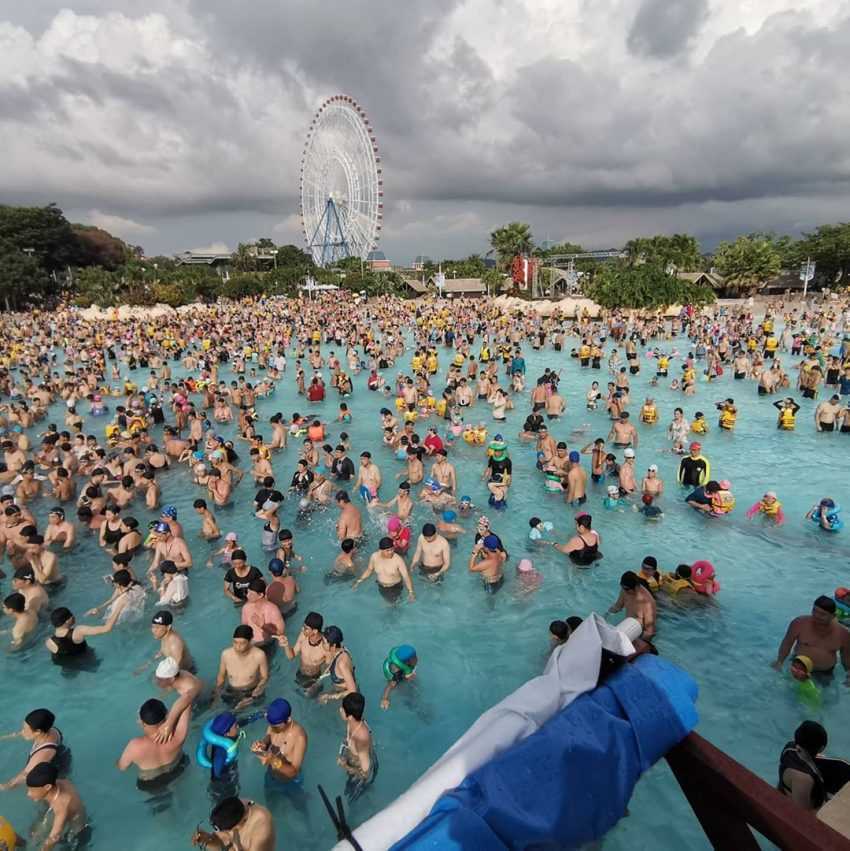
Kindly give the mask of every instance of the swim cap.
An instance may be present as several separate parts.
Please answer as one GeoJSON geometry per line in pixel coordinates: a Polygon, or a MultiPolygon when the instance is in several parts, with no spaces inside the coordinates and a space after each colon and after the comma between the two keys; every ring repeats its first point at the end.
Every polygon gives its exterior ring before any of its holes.
{"type": "Polygon", "coordinates": [[[270,725],[275,726],[282,724],[289,720],[291,713],[291,705],[285,698],[277,698],[269,705],[266,711],[266,719],[270,725]]]}
{"type": "Polygon", "coordinates": [[[647,493],[648,494],[643,494],[641,499],[642,499],[643,504],[647,505],[651,504],[653,500],[653,496],[652,495],[647,493]]]}
{"type": "Polygon", "coordinates": [[[237,533],[233,532],[228,532],[225,536],[225,540],[228,541],[236,541],[238,538],[237,533]]]}
{"type": "Polygon", "coordinates": [[[650,568],[657,569],[658,563],[655,557],[650,555],[644,558],[641,566],[650,568]]]}
{"type": "Polygon", "coordinates": [[[195,460],[202,461],[204,460],[204,452],[200,450],[195,450],[197,451],[193,452],[193,457],[195,460]]]}
{"type": "Polygon", "coordinates": [[[697,451],[701,450],[701,444],[697,442],[692,442],[688,448],[692,451],[697,451]]]}
{"type": "Polygon", "coordinates": [[[283,561],[277,558],[274,558],[269,561],[268,565],[268,569],[271,574],[277,576],[282,575],[285,569],[285,565],[283,561]]]}
{"type": "Polygon", "coordinates": [[[343,634],[341,630],[338,626],[332,625],[326,628],[323,632],[324,637],[330,645],[341,646],[343,642],[343,634]]]}
{"type": "Polygon", "coordinates": [[[730,490],[731,488],[731,482],[728,480],[721,480],[719,483],[721,489],[724,490],[730,490]]]}
{"type": "Polygon", "coordinates": [[[456,518],[456,512],[449,510],[445,510],[442,515],[443,521],[447,523],[452,523],[456,518]]]}
{"type": "Polygon", "coordinates": [[[569,453],[569,460],[574,463],[580,461],[580,453],[574,450],[569,453]]]}
{"type": "Polygon", "coordinates": [[[525,558],[521,559],[517,566],[517,571],[521,573],[529,573],[534,571],[532,560],[525,558]]]}
{"type": "Polygon", "coordinates": [[[160,521],[154,526],[154,530],[158,533],[170,532],[170,528],[168,524],[164,522],[160,521]]]}
{"type": "Polygon", "coordinates": [[[177,662],[174,658],[169,656],[163,659],[156,668],[155,676],[159,679],[169,679],[175,677],[179,674],[179,666],[177,662]]]}
{"type": "Polygon", "coordinates": [[[404,644],[395,648],[395,654],[400,661],[408,662],[417,656],[414,646],[404,644]]]}
{"type": "Polygon", "coordinates": [[[632,617],[626,617],[616,628],[622,633],[631,641],[633,641],[640,637],[643,631],[643,627],[637,619],[632,617]]]}
{"type": "Polygon", "coordinates": [[[624,450],[624,457],[627,458],[634,458],[635,456],[635,450],[630,447],[629,447],[624,450]]]}
{"type": "Polygon", "coordinates": [[[165,516],[176,521],[177,517],[177,510],[175,506],[171,505],[166,505],[163,509],[160,516],[165,516]]]}
{"type": "Polygon", "coordinates": [[[230,712],[223,712],[215,717],[211,723],[211,729],[213,733],[219,736],[224,736],[237,721],[236,716],[230,712]]]}
{"type": "Polygon", "coordinates": [[[490,522],[486,515],[482,515],[478,521],[478,526],[483,526],[489,528],[490,522]]]}
{"type": "Polygon", "coordinates": [[[792,663],[797,662],[801,663],[805,668],[810,675],[814,671],[814,666],[812,659],[810,657],[803,655],[797,655],[792,659],[792,663]]]}
{"type": "Polygon", "coordinates": [[[171,625],[173,622],[173,616],[171,612],[167,611],[158,611],[153,617],[151,623],[157,625],[171,625]]]}
{"type": "Polygon", "coordinates": [[[401,521],[399,517],[395,515],[388,518],[387,524],[387,528],[389,532],[396,532],[401,529],[401,521]]]}
{"type": "Polygon", "coordinates": [[[650,464],[648,468],[648,471],[653,472],[658,472],[658,465],[654,464],[650,464]]]}
{"type": "Polygon", "coordinates": [[[607,488],[608,495],[611,497],[615,497],[619,496],[619,488],[614,485],[609,485],[607,488]]]}
{"type": "Polygon", "coordinates": [[[379,550],[393,550],[393,544],[392,540],[388,537],[382,537],[379,542],[379,550]]]}
{"type": "Polygon", "coordinates": [[[471,503],[471,498],[468,496],[462,496],[460,501],[462,502],[460,503],[471,503]]]}
{"type": "Polygon", "coordinates": [[[482,542],[485,549],[492,551],[498,551],[500,547],[500,543],[497,536],[492,534],[484,537],[482,542]]]}
{"type": "Polygon", "coordinates": [[[765,498],[777,499],[777,494],[773,491],[766,491],[764,495],[765,498]]]}

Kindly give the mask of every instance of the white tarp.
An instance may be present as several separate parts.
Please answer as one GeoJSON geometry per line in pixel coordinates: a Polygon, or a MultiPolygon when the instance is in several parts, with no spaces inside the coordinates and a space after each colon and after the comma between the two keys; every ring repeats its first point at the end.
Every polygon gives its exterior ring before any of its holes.
{"type": "MultiPolygon", "coordinates": [[[[574,632],[567,643],[555,649],[542,675],[531,680],[482,715],[456,743],[417,781],[395,801],[357,828],[353,834],[365,851],[382,851],[405,836],[425,818],[439,797],[445,792],[459,785],[467,775],[540,728],[544,723],[582,694],[593,689],[597,684],[602,648],[621,655],[631,655],[635,649],[626,635],[594,613],[574,632]]],[[[335,851],[350,851],[350,843],[343,841],[335,845],[335,851]]]]}

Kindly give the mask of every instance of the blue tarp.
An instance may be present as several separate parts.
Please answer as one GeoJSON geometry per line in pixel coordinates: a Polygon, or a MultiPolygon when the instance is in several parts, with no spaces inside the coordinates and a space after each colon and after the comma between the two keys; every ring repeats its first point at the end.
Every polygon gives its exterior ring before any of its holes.
{"type": "Polygon", "coordinates": [[[394,851],[470,849],[567,849],[600,838],[623,816],[639,776],[692,730],[698,721],[695,706],[697,685],[689,675],[659,657],[642,656],[633,664],[625,665],[602,686],[581,696],[532,735],[468,776],[461,785],[440,797],[427,817],[412,831],[393,846],[394,851]]]}

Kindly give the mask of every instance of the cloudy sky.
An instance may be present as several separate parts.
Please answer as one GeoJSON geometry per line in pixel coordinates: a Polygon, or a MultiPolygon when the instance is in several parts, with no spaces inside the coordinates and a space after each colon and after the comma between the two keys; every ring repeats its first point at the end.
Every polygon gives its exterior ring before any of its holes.
{"type": "Polygon", "coordinates": [[[629,236],[684,230],[696,233],[707,247],[737,232],[769,228],[791,233],[850,217],[850,5],[839,0],[434,0],[417,3],[394,0],[145,0],[0,0],[0,202],[60,204],[72,219],[100,225],[155,254],[267,236],[301,245],[298,186],[301,151],[311,116],[326,96],[341,92],[354,96],[369,113],[383,157],[385,198],[384,251],[399,263],[421,253],[439,257],[486,251],[490,229],[513,219],[530,221],[536,239],[570,239],[591,247],[620,246],[629,236]]]}

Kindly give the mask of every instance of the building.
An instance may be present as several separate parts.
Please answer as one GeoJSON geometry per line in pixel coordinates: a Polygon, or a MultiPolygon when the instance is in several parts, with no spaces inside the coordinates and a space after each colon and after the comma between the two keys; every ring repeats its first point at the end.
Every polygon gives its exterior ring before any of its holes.
{"type": "Polygon", "coordinates": [[[198,250],[190,250],[174,255],[176,261],[178,265],[203,265],[218,268],[228,266],[231,260],[231,253],[213,252],[198,250]]]}
{"type": "Polygon", "coordinates": [[[430,257],[422,255],[418,255],[414,260],[412,266],[412,270],[420,272],[424,270],[427,265],[433,265],[433,262],[430,257]]]}
{"type": "Polygon", "coordinates": [[[725,282],[722,276],[713,271],[707,272],[677,272],[676,277],[680,280],[699,285],[705,285],[709,286],[717,292],[721,291],[725,287],[725,282]]]}
{"type": "Polygon", "coordinates": [[[389,260],[388,260],[383,252],[379,250],[376,250],[369,253],[366,261],[369,269],[373,272],[380,272],[391,271],[392,267],[389,260]]]}

